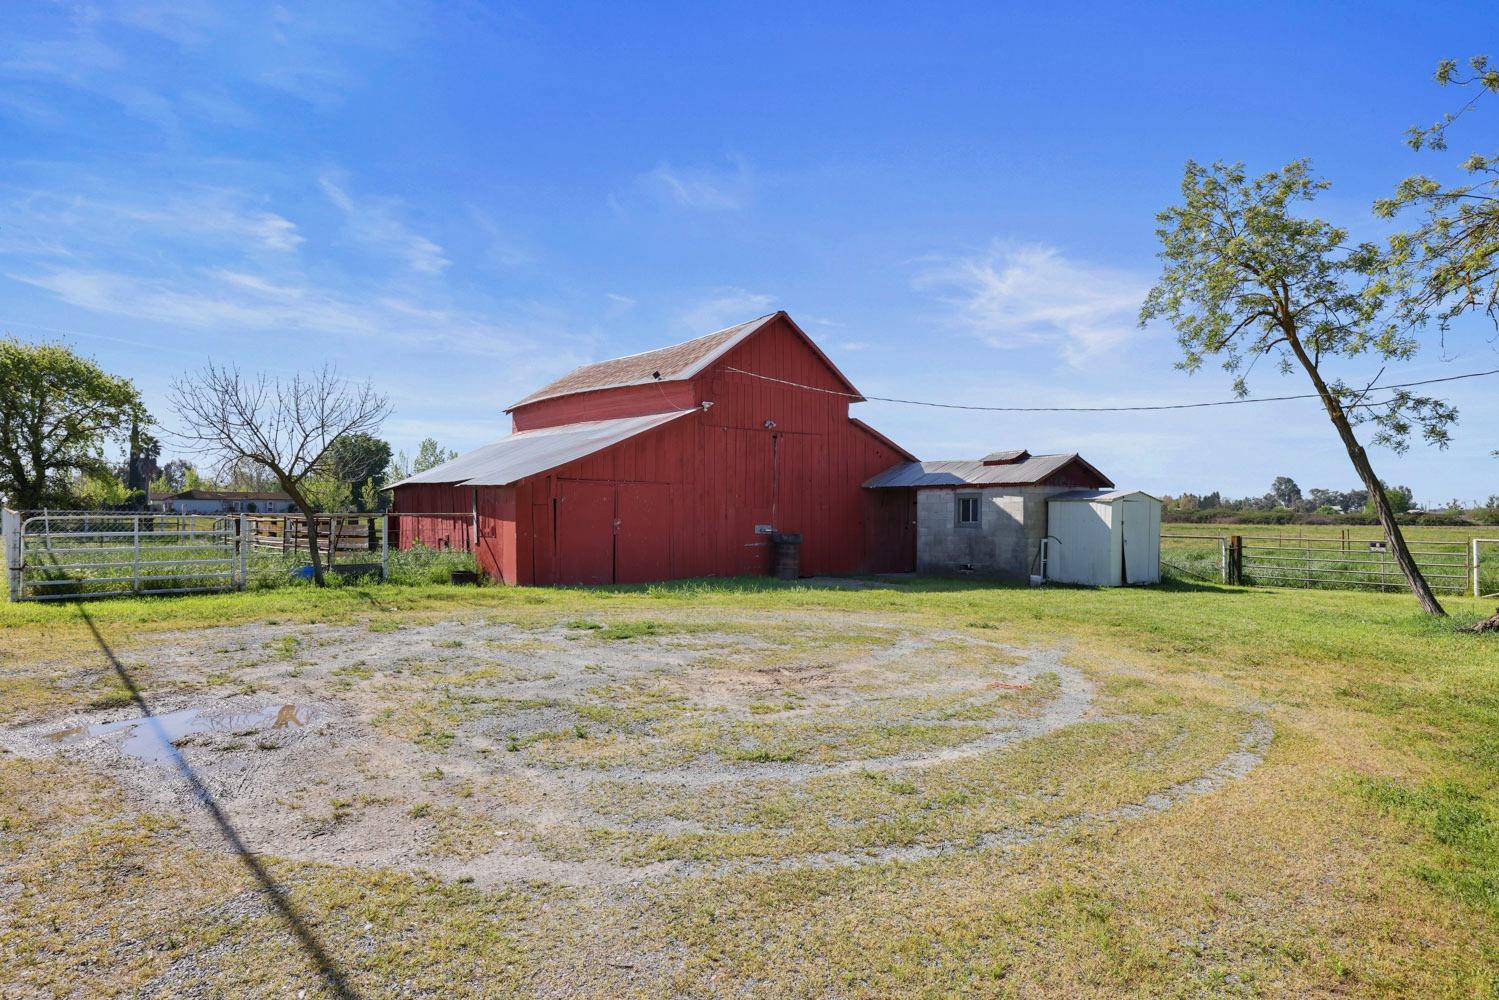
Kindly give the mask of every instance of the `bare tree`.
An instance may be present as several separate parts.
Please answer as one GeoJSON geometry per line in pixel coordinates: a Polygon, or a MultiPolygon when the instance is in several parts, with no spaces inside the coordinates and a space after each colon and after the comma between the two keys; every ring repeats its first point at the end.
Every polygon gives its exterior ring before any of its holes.
{"type": "Polygon", "coordinates": [[[339,377],[330,365],[310,375],[296,374],[287,379],[272,378],[263,373],[245,376],[237,366],[219,366],[210,362],[204,369],[173,381],[169,399],[185,427],[177,434],[189,447],[215,461],[221,470],[246,461],[267,470],[303,513],[314,578],[319,587],[325,583],[313,507],[304,490],[304,480],[318,468],[335,442],[346,435],[375,431],[390,410],[389,401],[368,382],[352,384],[339,377]]]}

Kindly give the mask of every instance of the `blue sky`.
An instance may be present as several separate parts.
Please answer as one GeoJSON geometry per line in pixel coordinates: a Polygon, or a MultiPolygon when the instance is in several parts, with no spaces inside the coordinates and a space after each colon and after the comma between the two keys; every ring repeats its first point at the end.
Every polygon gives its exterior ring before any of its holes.
{"type": "MultiPolygon", "coordinates": [[[[136,382],[162,417],[170,377],[209,358],[283,373],[333,360],[345,375],[373,378],[394,400],[385,435],[408,452],[425,435],[464,449],[505,433],[504,406],[576,363],[652,348],[785,307],[868,394],[997,405],[1095,405],[1227,398],[1230,380],[1217,370],[1181,375],[1170,330],[1135,328],[1137,305],[1156,274],[1153,213],[1175,198],[1184,160],[1241,159],[1260,170],[1306,154],[1333,184],[1316,211],[1368,237],[1380,234],[1368,206],[1410,172],[1450,173],[1458,153],[1494,147],[1495,107],[1461,126],[1450,158],[1409,152],[1400,136],[1458,103],[1429,80],[1439,58],[1470,55],[1499,29],[1499,8],[1473,3],[569,5],[425,4],[38,3],[8,7],[0,45],[0,331],[26,339],[65,339],[136,382]]],[[[1356,480],[1326,419],[1310,402],[1150,415],[975,415],[868,402],[854,410],[924,458],[968,457],[1001,447],[1079,451],[1128,487],[1262,493],[1275,475],[1346,489],[1356,480]]],[[[1463,411],[1451,450],[1374,455],[1382,475],[1433,501],[1499,494],[1499,379],[1458,383],[1447,394],[1463,411]]],[[[1413,379],[1499,366],[1493,327],[1474,321],[1398,372],[1413,379]]],[[[1303,390],[1265,365],[1250,387],[1263,395],[1303,390]]],[[[1347,376],[1371,375],[1378,365],[1353,363],[1347,376]]]]}

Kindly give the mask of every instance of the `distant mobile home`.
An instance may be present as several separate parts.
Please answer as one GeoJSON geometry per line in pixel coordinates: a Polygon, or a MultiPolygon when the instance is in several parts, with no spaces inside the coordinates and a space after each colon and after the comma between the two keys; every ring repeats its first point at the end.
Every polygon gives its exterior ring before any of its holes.
{"type": "Polygon", "coordinates": [[[166,512],[194,514],[249,513],[285,513],[295,511],[296,507],[287,493],[274,491],[229,491],[194,489],[160,498],[156,501],[166,512]]]}

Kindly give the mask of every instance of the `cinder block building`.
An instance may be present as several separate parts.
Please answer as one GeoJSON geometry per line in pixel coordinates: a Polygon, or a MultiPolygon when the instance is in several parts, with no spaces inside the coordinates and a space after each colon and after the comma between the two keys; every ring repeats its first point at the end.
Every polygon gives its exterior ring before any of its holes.
{"type": "Polygon", "coordinates": [[[916,571],[922,574],[967,574],[1013,580],[1041,574],[1042,542],[1048,531],[1048,498],[1080,489],[1095,490],[1113,487],[1111,480],[1076,453],[1033,455],[1024,449],[995,452],[977,460],[909,462],[897,465],[866,481],[865,488],[878,492],[914,493],[916,517],[916,571]]]}

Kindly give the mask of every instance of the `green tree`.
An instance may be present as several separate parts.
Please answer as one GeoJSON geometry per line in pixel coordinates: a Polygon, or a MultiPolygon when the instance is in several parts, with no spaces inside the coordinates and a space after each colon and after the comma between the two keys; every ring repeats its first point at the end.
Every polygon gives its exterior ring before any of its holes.
{"type": "Polygon", "coordinates": [[[429,437],[421,441],[415,458],[412,464],[412,473],[422,473],[458,457],[458,452],[442,448],[435,439],[429,437]]]}
{"type": "MultiPolygon", "coordinates": [[[[1454,317],[1478,309],[1499,325],[1499,152],[1474,152],[1457,164],[1465,179],[1449,185],[1419,173],[1401,181],[1392,197],[1375,202],[1375,213],[1388,219],[1408,210],[1419,217],[1415,229],[1392,236],[1389,247],[1390,278],[1387,290],[1398,294],[1399,315],[1407,322],[1420,325],[1435,321],[1444,330],[1454,317]]],[[[1454,59],[1441,62],[1434,77],[1440,85],[1472,90],[1472,96],[1459,108],[1429,127],[1413,126],[1406,135],[1412,150],[1447,151],[1449,130],[1459,119],[1476,108],[1486,95],[1499,93],[1499,70],[1490,66],[1487,56],[1472,56],[1465,72],[1454,59]]]]}
{"type": "Polygon", "coordinates": [[[1279,507],[1293,508],[1302,501],[1302,493],[1299,487],[1292,478],[1285,476],[1279,476],[1274,479],[1269,493],[1279,507]]]}
{"type": "Polygon", "coordinates": [[[131,488],[109,468],[94,468],[76,475],[72,491],[73,501],[88,508],[102,510],[116,510],[137,505],[142,493],[131,488]]]}
{"type": "MultiPolygon", "coordinates": [[[[1414,492],[1409,486],[1388,487],[1381,483],[1380,494],[1384,497],[1387,504],[1395,513],[1400,514],[1410,513],[1414,506],[1414,492]]],[[[1376,502],[1372,498],[1365,501],[1365,513],[1377,515],[1376,502]]]]}
{"type": "Polygon", "coordinates": [[[1157,215],[1163,273],[1142,307],[1141,323],[1164,318],[1176,329],[1182,353],[1178,368],[1196,373],[1207,358],[1215,358],[1233,377],[1236,394],[1247,397],[1246,362],[1276,353],[1283,375],[1300,369],[1311,382],[1357,473],[1376,500],[1376,513],[1396,560],[1424,611],[1445,614],[1409,551],[1387,498],[1354,427],[1372,421],[1375,442],[1402,451],[1417,426],[1427,441],[1444,447],[1457,412],[1443,401],[1393,389],[1370,399],[1373,383],[1358,390],[1323,370],[1336,360],[1369,356],[1388,362],[1407,359],[1417,351],[1417,341],[1380,317],[1385,305],[1378,286],[1384,262],[1379,248],[1366,244],[1349,247],[1346,231],[1320,219],[1299,217],[1292,208],[1313,199],[1327,184],[1311,175],[1307,160],[1295,160],[1282,169],[1250,179],[1241,165],[1187,163],[1181,188],[1182,202],[1157,215]]]}
{"type": "Polygon", "coordinates": [[[349,485],[348,502],[361,511],[370,509],[371,501],[383,483],[384,472],[392,457],[391,447],[387,442],[366,433],[342,436],[330,447],[326,461],[327,474],[349,485]]]}
{"type": "Polygon", "coordinates": [[[105,441],[118,438],[129,429],[132,419],[148,422],[140,397],[131,381],[107,374],[94,362],[59,344],[27,344],[15,339],[0,339],[0,454],[0,489],[12,505],[23,510],[66,501],[74,474],[102,470],[105,441]]]}

